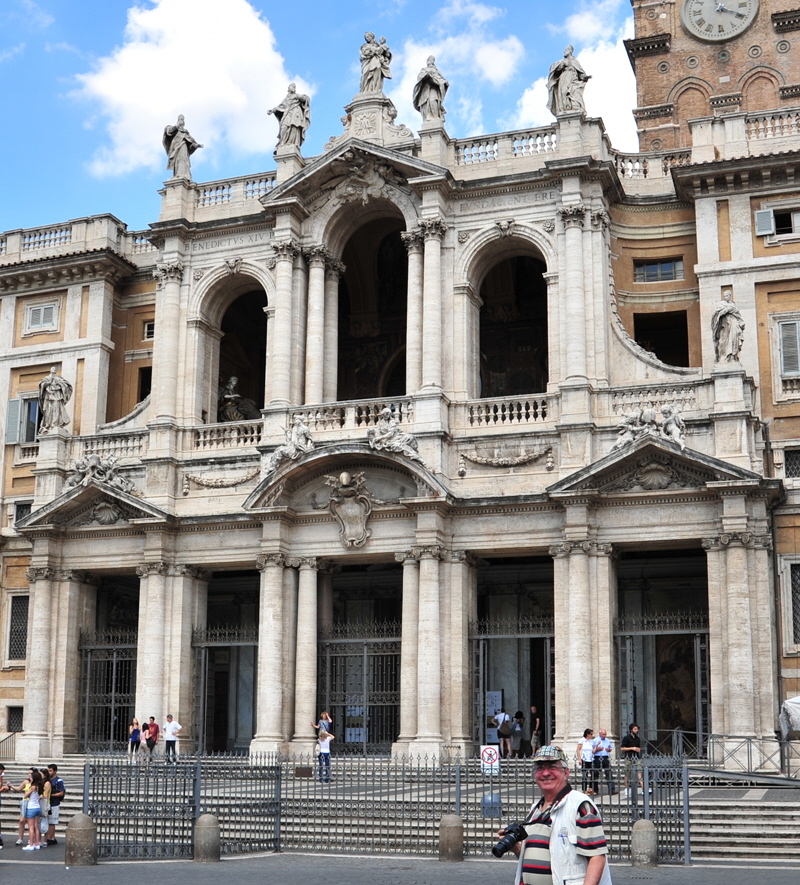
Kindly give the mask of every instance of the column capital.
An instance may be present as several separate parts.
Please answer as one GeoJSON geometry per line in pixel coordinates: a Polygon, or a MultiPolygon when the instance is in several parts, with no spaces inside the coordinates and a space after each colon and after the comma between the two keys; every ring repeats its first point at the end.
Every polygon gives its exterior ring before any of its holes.
{"type": "Polygon", "coordinates": [[[586,555],[597,555],[614,556],[615,552],[612,544],[608,543],[602,543],[589,540],[566,540],[561,543],[549,547],[549,555],[555,558],[570,556],[573,553],[582,553],[586,555]]]}
{"type": "Polygon", "coordinates": [[[59,577],[61,581],[98,586],[101,584],[101,579],[97,576],[85,571],[64,569],[60,571],[59,577]]]}
{"type": "Polygon", "coordinates": [[[763,548],[767,550],[772,550],[772,537],[768,534],[759,535],[749,532],[727,532],[714,537],[702,539],[702,545],[705,550],[719,550],[739,546],[749,549],[763,548]]]}
{"type": "Polygon", "coordinates": [[[323,569],[326,562],[324,559],[316,557],[300,557],[293,560],[293,563],[297,563],[297,567],[301,569],[315,570],[319,570],[323,569]]]}
{"type": "Polygon", "coordinates": [[[154,561],[143,563],[136,568],[136,573],[138,577],[143,578],[153,574],[157,574],[165,577],[169,571],[169,564],[165,561],[154,561]]]}
{"type": "Polygon", "coordinates": [[[572,227],[583,228],[585,213],[587,212],[585,205],[579,204],[573,206],[559,207],[558,212],[565,229],[572,227]]]}
{"type": "Polygon", "coordinates": [[[175,567],[175,573],[179,576],[188,577],[206,582],[211,580],[213,574],[211,570],[202,567],[186,564],[181,564],[175,567]]]}
{"type": "Polygon", "coordinates": [[[423,247],[423,234],[421,230],[413,230],[411,231],[401,232],[400,237],[408,253],[416,252],[420,253],[423,247]]]}
{"type": "Polygon", "coordinates": [[[428,546],[416,546],[411,549],[410,554],[419,560],[427,559],[434,560],[440,560],[444,558],[445,551],[443,547],[438,545],[432,545],[428,546]]]}
{"type": "Polygon", "coordinates": [[[282,568],[287,565],[287,560],[284,554],[280,553],[268,553],[266,554],[259,554],[256,558],[256,567],[259,571],[263,571],[270,567],[277,567],[282,568]]]}
{"type": "Polygon", "coordinates": [[[293,261],[297,256],[301,254],[301,248],[295,239],[290,240],[272,243],[271,246],[277,260],[282,261],[293,261]]]}
{"type": "Polygon", "coordinates": [[[414,565],[418,564],[419,558],[412,549],[407,551],[397,552],[394,555],[395,561],[404,565],[414,565]]]}
{"type": "Polygon", "coordinates": [[[346,271],[346,265],[329,253],[328,257],[326,260],[325,274],[327,279],[335,280],[337,281],[346,271]]]}
{"type": "Polygon", "coordinates": [[[452,562],[462,562],[471,567],[477,567],[480,562],[480,558],[476,555],[469,551],[463,550],[450,550],[447,558],[452,562]]]}
{"type": "Polygon", "coordinates": [[[426,241],[430,239],[435,239],[442,240],[448,228],[443,219],[439,218],[419,220],[418,225],[426,241]]]}
{"type": "Polygon", "coordinates": [[[184,265],[180,262],[175,262],[167,263],[165,262],[157,264],[153,272],[153,276],[157,285],[157,289],[163,288],[167,282],[173,281],[178,283],[182,282],[184,269],[184,265]]]}
{"type": "Polygon", "coordinates": [[[56,579],[57,575],[57,571],[51,567],[48,566],[44,567],[29,567],[26,571],[26,577],[29,583],[33,583],[37,581],[42,581],[46,580],[51,581],[56,579]]]}
{"type": "Polygon", "coordinates": [[[333,257],[325,245],[321,244],[317,244],[302,248],[302,254],[310,266],[325,266],[333,257]]]}

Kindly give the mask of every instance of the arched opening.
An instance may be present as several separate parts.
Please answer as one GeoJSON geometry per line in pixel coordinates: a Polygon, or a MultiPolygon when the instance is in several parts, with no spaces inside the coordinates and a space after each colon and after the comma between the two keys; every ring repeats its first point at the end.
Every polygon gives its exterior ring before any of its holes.
{"type": "Polygon", "coordinates": [[[773,76],[763,72],[750,78],[743,87],[743,100],[742,107],[745,112],[755,112],[780,106],[779,87],[773,76]]]}
{"type": "Polygon", "coordinates": [[[259,410],[264,407],[267,319],[264,309],[267,305],[266,295],[261,289],[243,293],[231,303],[221,321],[222,337],[219,350],[219,382],[220,392],[217,421],[241,420],[260,417],[259,410]],[[231,379],[237,379],[237,384],[231,384],[231,379]]]}
{"type": "Polygon", "coordinates": [[[355,231],[344,248],[342,258],[347,269],[339,283],[338,400],[347,400],[404,395],[405,391],[405,362],[408,265],[407,254],[400,235],[405,228],[404,220],[395,216],[372,220],[355,231]]]}
{"type": "Polygon", "coordinates": [[[513,396],[545,391],[549,379],[548,352],[547,286],[543,275],[547,268],[543,261],[531,255],[519,255],[503,259],[493,266],[484,279],[480,292],[482,303],[480,314],[480,372],[482,397],[513,396]]]}

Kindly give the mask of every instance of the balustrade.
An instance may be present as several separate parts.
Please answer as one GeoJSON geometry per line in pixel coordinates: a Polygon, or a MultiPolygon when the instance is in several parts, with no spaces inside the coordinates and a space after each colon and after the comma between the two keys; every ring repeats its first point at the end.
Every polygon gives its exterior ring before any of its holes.
{"type": "Polygon", "coordinates": [[[23,252],[65,245],[71,243],[72,233],[72,227],[70,226],[25,231],[22,235],[21,247],[23,252]]]}
{"type": "Polygon", "coordinates": [[[548,418],[552,419],[550,408],[551,399],[545,395],[534,395],[534,396],[475,401],[466,405],[466,420],[468,427],[480,427],[524,425],[545,422],[548,418]]]}
{"type": "Polygon", "coordinates": [[[800,135],[800,112],[779,113],[754,115],[748,115],[746,119],[746,128],[748,140],[759,140],[800,135]]]}
{"type": "Polygon", "coordinates": [[[77,451],[73,445],[73,457],[77,460],[91,454],[106,458],[112,455],[118,459],[127,458],[140,458],[147,453],[149,438],[149,432],[141,431],[107,435],[102,435],[79,437],[73,441],[78,446],[77,451]]]}
{"type": "Polygon", "coordinates": [[[191,431],[194,451],[214,451],[214,450],[257,446],[261,441],[263,430],[263,423],[259,421],[234,422],[212,425],[204,425],[191,431]]]}

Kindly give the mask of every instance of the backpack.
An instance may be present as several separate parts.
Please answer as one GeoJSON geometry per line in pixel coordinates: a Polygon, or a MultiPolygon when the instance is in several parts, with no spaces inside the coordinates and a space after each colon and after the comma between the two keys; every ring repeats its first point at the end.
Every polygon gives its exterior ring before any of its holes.
{"type": "Polygon", "coordinates": [[[508,737],[511,733],[511,728],[510,721],[507,717],[497,729],[498,734],[503,737],[508,737]]]}

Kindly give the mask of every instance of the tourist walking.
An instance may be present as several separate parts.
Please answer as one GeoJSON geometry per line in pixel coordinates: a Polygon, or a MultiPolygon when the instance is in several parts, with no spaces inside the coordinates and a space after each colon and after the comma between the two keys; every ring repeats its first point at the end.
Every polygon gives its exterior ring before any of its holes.
{"type": "Polygon", "coordinates": [[[500,754],[501,758],[506,758],[510,755],[511,749],[511,743],[510,739],[511,729],[511,718],[505,711],[504,706],[498,711],[496,711],[492,721],[496,725],[498,738],[500,754]]]}
{"type": "Polygon", "coordinates": [[[607,736],[607,730],[604,728],[600,728],[594,743],[594,755],[593,766],[595,770],[594,778],[595,782],[595,788],[599,790],[600,772],[603,770],[609,795],[611,795],[616,791],[611,769],[610,764],[610,755],[613,750],[613,743],[607,736]]]}
{"type": "Polygon", "coordinates": [[[511,758],[518,758],[520,755],[521,745],[523,734],[524,714],[520,711],[516,711],[510,725],[510,736],[511,758]]]}

